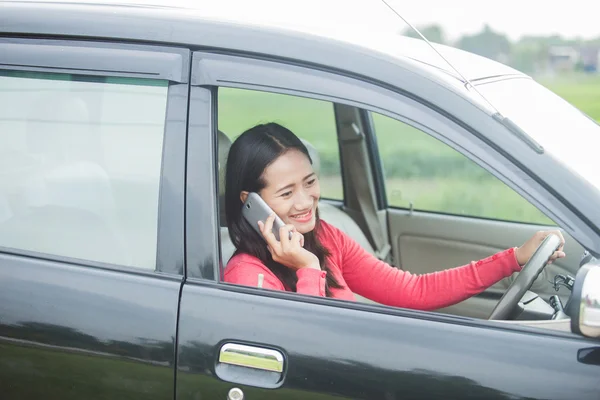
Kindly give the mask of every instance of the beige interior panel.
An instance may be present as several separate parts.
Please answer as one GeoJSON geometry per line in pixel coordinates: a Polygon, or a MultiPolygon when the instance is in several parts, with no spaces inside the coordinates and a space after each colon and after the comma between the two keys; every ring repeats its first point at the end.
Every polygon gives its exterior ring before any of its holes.
{"type": "MultiPolygon", "coordinates": [[[[395,264],[410,272],[420,274],[442,270],[482,259],[507,248],[521,245],[537,231],[551,229],[543,226],[436,214],[393,209],[388,212],[390,234],[395,264]]],[[[545,299],[556,293],[548,281],[558,274],[568,274],[575,276],[583,249],[578,243],[567,234],[563,232],[566,241],[565,250],[568,256],[546,267],[531,289],[545,299]]],[[[474,297],[456,305],[440,310],[452,314],[482,318],[487,318],[498,300],[491,298],[474,297]]],[[[503,280],[487,290],[501,294],[517,274],[503,280]]],[[[569,294],[564,287],[558,294],[565,303],[569,294]]]]}
{"type": "Polygon", "coordinates": [[[556,320],[532,321],[499,321],[499,322],[507,324],[527,326],[538,328],[548,329],[558,331],[570,333],[572,332],[571,327],[571,318],[556,320]]]}
{"type": "Polygon", "coordinates": [[[460,303],[444,308],[436,310],[438,312],[449,314],[482,319],[488,319],[498,301],[488,298],[483,298],[478,296],[474,296],[460,303]]]}

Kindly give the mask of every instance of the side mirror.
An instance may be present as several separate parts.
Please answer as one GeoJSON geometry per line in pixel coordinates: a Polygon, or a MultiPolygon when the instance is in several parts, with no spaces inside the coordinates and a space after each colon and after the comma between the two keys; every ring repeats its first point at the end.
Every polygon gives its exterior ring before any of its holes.
{"type": "Polygon", "coordinates": [[[571,319],[571,328],[572,332],[588,337],[596,338],[600,338],[600,265],[597,265],[589,263],[581,267],[576,275],[575,282],[568,306],[571,319]]]}

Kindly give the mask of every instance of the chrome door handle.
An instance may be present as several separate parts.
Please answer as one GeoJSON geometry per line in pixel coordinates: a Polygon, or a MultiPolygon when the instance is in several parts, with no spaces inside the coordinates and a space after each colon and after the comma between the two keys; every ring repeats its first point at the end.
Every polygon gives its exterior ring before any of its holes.
{"type": "Polygon", "coordinates": [[[226,343],[221,347],[219,357],[219,362],[225,364],[240,366],[260,370],[282,373],[284,368],[284,359],[283,354],[279,351],[252,346],[230,343],[226,343]]]}

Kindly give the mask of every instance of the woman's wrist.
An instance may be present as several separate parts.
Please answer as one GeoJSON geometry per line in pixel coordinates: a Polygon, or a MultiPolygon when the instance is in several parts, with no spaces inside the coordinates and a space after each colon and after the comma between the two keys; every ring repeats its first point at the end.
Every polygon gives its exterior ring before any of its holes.
{"type": "Polygon", "coordinates": [[[306,268],[311,269],[321,270],[320,264],[318,260],[318,259],[307,264],[300,268],[302,269],[306,268]]]}
{"type": "Polygon", "coordinates": [[[321,270],[320,264],[319,260],[317,256],[311,253],[310,252],[310,257],[306,257],[306,259],[302,261],[301,265],[299,269],[302,269],[307,268],[312,269],[321,270]]]}
{"type": "Polygon", "coordinates": [[[518,247],[514,247],[514,255],[518,264],[522,267],[525,265],[526,261],[524,262],[521,260],[519,252],[520,252],[520,248],[518,247]]]}

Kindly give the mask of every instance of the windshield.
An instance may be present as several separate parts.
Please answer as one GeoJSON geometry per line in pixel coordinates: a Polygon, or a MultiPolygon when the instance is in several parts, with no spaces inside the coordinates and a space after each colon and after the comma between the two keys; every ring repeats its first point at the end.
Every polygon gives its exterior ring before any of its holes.
{"type": "Polygon", "coordinates": [[[566,167],[576,172],[600,191],[600,167],[596,158],[600,151],[600,125],[563,99],[533,80],[526,78],[520,79],[509,79],[480,85],[476,88],[495,106],[502,115],[509,118],[541,145],[549,153],[564,163],[566,167]]]}

